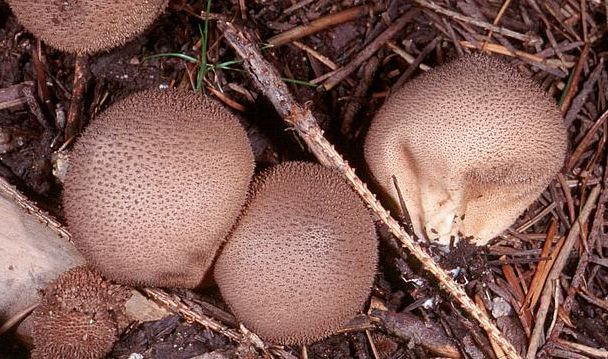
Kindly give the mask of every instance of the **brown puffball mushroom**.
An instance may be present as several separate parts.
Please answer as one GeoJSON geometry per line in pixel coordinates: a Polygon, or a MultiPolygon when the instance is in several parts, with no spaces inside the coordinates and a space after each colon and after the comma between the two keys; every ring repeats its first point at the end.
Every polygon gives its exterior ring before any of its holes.
{"type": "Polygon", "coordinates": [[[460,233],[482,245],[506,229],[539,195],[562,166],[567,144],[565,125],[553,99],[529,78],[504,61],[484,55],[468,55],[432,70],[407,83],[389,98],[373,120],[365,141],[365,155],[369,168],[384,191],[398,204],[398,196],[391,176],[395,175],[415,231],[420,236],[446,244],[460,233]]]}
{"type": "Polygon", "coordinates": [[[267,170],[254,180],[248,205],[218,258],[215,269],[215,278],[222,295],[238,319],[250,329],[269,341],[282,344],[307,344],[333,334],[348,322],[362,307],[368,296],[375,274],[377,262],[377,242],[374,224],[366,208],[357,195],[337,173],[316,164],[297,162],[287,162],[267,170]]]}
{"type": "Polygon", "coordinates": [[[149,0],[145,1],[111,0],[7,0],[9,5],[18,20],[26,29],[49,45],[57,49],[72,53],[87,54],[107,50],[122,45],[141,33],[154,22],[157,17],[163,13],[169,0],[149,0]]]}
{"type": "Polygon", "coordinates": [[[89,262],[106,277],[123,284],[168,287],[195,287],[200,283],[211,264],[217,250],[236,220],[246,199],[254,167],[253,154],[245,132],[234,115],[214,101],[196,94],[176,91],[143,91],[117,102],[96,118],[88,127],[70,154],[70,163],[64,185],[63,203],[66,219],[75,244],[89,262]]]}
{"type": "Polygon", "coordinates": [[[47,288],[39,306],[33,311],[33,332],[34,348],[31,354],[32,359],[53,358],[75,359],[84,358],[104,358],[128,323],[125,319],[124,308],[130,291],[125,287],[109,283],[98,274],[82,266],[73,268],[62,274],[47,288]]]}

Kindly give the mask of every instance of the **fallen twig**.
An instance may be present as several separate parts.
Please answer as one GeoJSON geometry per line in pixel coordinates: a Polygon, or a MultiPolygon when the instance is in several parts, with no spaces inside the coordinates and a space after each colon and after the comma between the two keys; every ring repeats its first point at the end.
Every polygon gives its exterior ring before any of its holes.
{"type": "Polygon", "coordinates": [[[371,8],[367,6],[358,6],[341,11],[337,13],[331,14],[315,20],[307,25],[298,26],[294,28],[272,37],[267,42],[268,44],[274,46],[279,46],[315,33],[320,31],[328,27],[333,26],[350,21],[366,14],[371,8]]]}
{"type": "Polygon", "coordinates": [[[229,328],[218,321],[214,319],[198,313],[192,310],[186,305],[180,301],[172,297],[168,294],[160,289],[148,288],[141,289],[144,293],[158,302],[163,304],[169,308],[174,312],[178,313],[188,320],[199,323],[203,326],[223,335],[228,338],[236,342],[242,342],[243,338],[243,335],[237,331],[229,328]]]}
{"type": "MultiPolygon", "coordinates": [[[[395,53],[405,60],[408,64],[412,65],[415,61],[416,58],[397,45],[392,41],[388,41],[387,46],[395,53]]],[[[423,71],[427,71],[431,69],[431,67],[425,64],[421,63],[420,65],[419,63],[419,68],[423,71]]]]}
{"type": "Polygon", "coordinates": [[[15,203],[32,215],[48,227],[60,237],[69,240],[71,243],[71,236],[65,227],[61,223],[45,212],[39,209],[36,205],[9,183],[4,178],[0,177],[0,194],[4,194],[8,197],[15,203]]]}
{"type": "Polygon", "coordinates": [[[598,349],[594,348],[581,344],[567,341],[559,338],[556,342],[559,346],[581,353],[591,358],[601,358],[605,359],[608,358],[608,351],[602,349],[598,349]]]}
{"type": "Polygon", "coordinates": [[[589,44],[585,44],[577,63],[573,73],[572,73],[568,86],[565,91],[561,102],[560,109],[562,116],[567,113],[581,78],[581,73],[587,62],[590,48],[589,44]]]}
{"type": "Polygon", "coordinates": [[[412,64],[403,72],[399,78],[391,88],[391,91],[395,91],[403,86],[403,85],[414,73],[418,67],[435,48],[442,38],[441,36],[436,36],[432,41],[427,44],[416,58],[412,64]]]}
{"type": "Polygon", "coordinates": [[[498,33],[504,36],[513,38],[524,42],[528,45],[541,44],[543,40],[538,36],[523,34],[501,27],[490,24],[486,22],[475,19],[441,7],[434,2],[425,0],[415,0],[416,3],[432,10],[438,13],[466,23],[470,23],[471,24],[493,32],[498,33]]]}
{"type": "Polygon", "coordinates": [[[518,57],[530,61],[534,63],[544,64],[550,67],[554,68],[558,68],[563,65],[567,67],[572,67],[574,64],[571,62],[562,62],[558,60],[554,59],[546,59],[536,54],[531,54],[520,50],[516,50],[512,51],[508,49],[502,45],[493,43],[485,43],[481,46],[477,46],[477,45],[468,41],[459,41],[460,45],[466,48],[483,50],[507,56],[514,57],[518,57]]]}
{"type": "Polygon", "coordinates": [[[332,70],[336,70],[339,66],[332,61],[332,60],[306,45],[298,41],[293,41],[293,45],[298,48],[306,52],[312,56],[320,62],[332,70]]]}
{"type": "Polygon", "coordinates": [[[25,81],[25,82],[9,86],[10,87],[0,89],[0,110],[7,109],[25,104],[27,103],[27,100],[22,89],[26,87],[32,88],[34,85],[32,81],[25,81]]]}
{"type": "MultiPolygon", "coordinates": [[[[574,297],[580,289],[581,291],[580,295],[590,301],[591,296],[585,296],[583,283],[585,283],[585,272],[592,256],[592,251],[601,235],[601,229],[604,225],[603,218],[605,215],[606,204],[608,203],[608,172],[605,172],[603,180],[602,189],[600,194],[596,211],[592,223],[592,227],[588,237],[587,250],[583,251],[580,258],[574,275],[570,283],[567,296],[562,305],[564,315],[569,315],[574,302],[574,297]]],[[[564,325],[563,320],[559,319],[550,335],[551,340],[558,339],[564,325]]],[[[603,309],[608,310],[608,306],[603,309]]]]}
{"type": "Polygon", "coordinates": [[[406,12],[393,23],[383,32],[361,51],[349,64],[338,70],[322,85],[325,90],[330,90],[357,69],[360,65],[374,54],[381,48],[393,37],[400,31],[419,13],[419,9],[413,9],[406,12]]]}
{"type": "Polygon", "coordinates": [[[341,127],[341,133],[349,137],[353,136],[353,132],[351,128],[355,117],[363,106],[363,100],[371,85],[380,61],[377,57],[372,57],[365,65],[363,68],[363,72],[361,80],[355,89],[350,102],[346,106],[341,127]]]}
{"type": "Polygon", "coordinates": [[[394,335],[412,344],[421,346],[442,357],[453,358],[463,358],[457,347],[443,332],[439,325],[426,323],[415,316],[406,312],[398,313],[380,310],[373,310],[370,317],[376,321],[390,334],[394,335]]]}
{"type": "Polygon", "coordinates": [[[432,259],[406,232],[380,203],[375,196],[357,176],[352,168],[325,138],[310,110],[299,105],[291,95],[275,69],[263,58],[256,45],[249,41],[243,32],[237,29],[232,23],[222,21],[217,24],[223,32],[226,40],[235,51],[244,61],[244,65],[260,90],[273,104],[276,110],[283,119],[296,130],[311,151],[323,165],[338,170],[359,194],[365,202],[401,243],[406,250],[417,258],[423,265],[439,282],[442,288],[455,298],[459,305],[485,329],[505,353],[507,358],[521,358],[511,344],[484,313],[480,310],[459,285],[441,268],[432,259]]]}
{"type": "Polygon", "coordinates": [[[72,95],[68,112],[66,126],[64,133],[64,140],[68,141],[78,134],[78,132],[81,126],[81,119],[83,112],[83,105],[84,97],[87,87],[88,81],[90,76],[89,71],[88,56],[84,55],[76,56],[76,63],[75,61],[72,95]]]}
{"type": "Polygon", "coordinates": [[[599,62],[595,68],[588,77],[581,90],[574,98],[568,111],[565,116],[564,120],[568,128],[576,118],[586,101],[588,97],[592,92],[604,69],[603,58],[600,58],[599,62]]]}
{"type": "Polygon", "coordinates": [[[566,263],[568,257],[575,243],[578,239],[582,226],[586,221],[592,210],[595,206],[600,192],[601,186],[596,186],[590,193],[586,202],[577,219],[573,224],[569,232],[560,252],[555,260],[554,264],[547,277],[540,301],[540,306],[537,312],[535,324],[530,341],[527,354],[527,359],[535,359],[537,350],[540,346],[541,336],[544,330],[544,326],[555,284],[559,277],[566,263]]]}
{"type": "Polygon", "coordinates": [[[598,131],[604,123],[608,117],[608,110],[604,112],[587,132],[583,138],[576,147],[569,159],[565,167],[565,172],[569,172],[573,169],[584,153],[588,148],[592,141],[596,136],[598,131]]]}
{"type": "Polygon", "coordinates": [[[242,326],[239,330],[229,328],[213,318],[208,317],[193,310],[187,305],[183,303],[179,299],[173,298],[168,294],[160,289],[150,288],[144,288],[143,291],[149,296],[158,302],[164,305],[174,312],[179,314],[186,319],[190,321],[195,322],[236,342],[242,344],[248,343],[264,353],[267,357],[272,358],[271,352],[280,356],[285,359],[293,359],[290,354],[278,348],[269,348],[259,337],[242,326]]]}
{"type": "Polygon", "coordinates": [[[36,85],[37,93],[42,102],[46,105],[48,105],[49,97],[49,92],[47,84],[43,53],[42,50],[42,43],[40,39],[36,39],[36,45],[32,49],[32,58],[34,66],[36,77],[36,85]]]}

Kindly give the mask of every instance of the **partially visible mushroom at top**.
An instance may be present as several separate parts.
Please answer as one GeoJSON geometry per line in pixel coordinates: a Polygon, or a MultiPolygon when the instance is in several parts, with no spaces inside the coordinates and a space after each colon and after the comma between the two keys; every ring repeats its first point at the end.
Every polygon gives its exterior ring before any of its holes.
{"type": "Polygon", "coordinates": [[[367,298],[375,276],[377,261],[377,240],[374,225],[369,212],[358,196],[336,172],[315,164],[299,162],[288,162],[274,167],[259,175],[252,185],[252,194],[244,212],[217,259],[215,277],[222,295],[238,319],[262,337],[272,342],[283,344],[307,344],[336,333],[361,309],[367,298]]]}
{"type": "Polygon", "coordinates": [[[448,245],[452,237],[471,236],[477,244],[484,244],[507,228],[536,199],[562,166],[567,146],[565,125],[553,99],[529,78],[504,61],[489,56],[474,55],[463,57],[426,73],[409,82],[389,98],[373,120],[365,144],[365,157],[371,171],[381,187],[395,203],[399,203],[397,191],[391,176],[396,178],[415,231],[419,235],[448,245]]]}
{"type": "Polygon", "coordinates": [[[88,127],[70,154],[70,163],[64,185],[63,203],[68,226],[76,246],[90,263],[105,276],[120,283],[138,286],[181,287],[195,288],[203,279],[220,245],[231,229],[245,202],[254,167],[253,155],[245,132],[234,115],[214,101],[193,93],[174,91],[144,91],[117,102],[96,118],[88,127]]]}
{"type": "Polygon", "coordinates": [[[31,359],[54,358],[72,359],[91,358],[104,358],[111,349],[121,332],[125,329],[128,322],[125,316],[125,307],[130,291],[125,287],[109,283],[98,274],[82,266],[73,268],[59,276],[46,290],[40,304],[33,313],[34,326],[33,331],[34,348],[31,354],[31,359]]]}
{"type": "Polygon", "coordinates": [[[20,23],[29,31],[49,45],[60,50],[73,53],[85,54],[108,50],[121,45],[135,37],[147,29],[166,8],[169,0],[155,0],[139,1],[117,0],[112,1],[101,0],[6,0],[20,23]]]}

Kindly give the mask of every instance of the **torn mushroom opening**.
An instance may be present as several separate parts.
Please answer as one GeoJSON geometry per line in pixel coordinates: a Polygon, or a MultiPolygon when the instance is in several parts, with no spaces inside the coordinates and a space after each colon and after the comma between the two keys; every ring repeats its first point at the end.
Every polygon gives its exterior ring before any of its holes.
{"type": "Polygon", "coordinates": [[[481,55],[468,55],[426,73],[411,81],[391,96],[377,114],[372,123],[365,141],[365,157],[371,172],[386,194],[397,204],[399,199],[391,176],[395,176],[417,235],[449,245],[451,238],[471,236],[477,244],[482,245],[505,230],[540,194],[562,166],[567,146],[565,125],[553,99],[528,77],[523,75],[513,66],[497,58],[481,55]]]}

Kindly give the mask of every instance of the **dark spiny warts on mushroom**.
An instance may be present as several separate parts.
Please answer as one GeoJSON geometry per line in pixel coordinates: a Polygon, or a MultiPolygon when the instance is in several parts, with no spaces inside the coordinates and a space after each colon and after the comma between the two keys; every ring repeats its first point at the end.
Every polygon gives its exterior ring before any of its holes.
{"type": "Polygon", "coordinates": [[[193,93],[178,92],[145,91],[131,96],[116,103],[95,119],[77,142],[70,156],[70,163],[64,186],[63,203],[68,226],[73,235],[75,244],[91,264],[109,278],[125,284],[167,287],[194,287],[198,285],[212,262],[217,250],[236,220],[245,201],[254,166],[252,151],[245,133],[236,117],[216,102],[193,93]]]}
{"type": "Polygon", "coordinates": [[[480,55],[463,57],[430,71],[411,81],[389,98],[373,120],[365,142],[365,157],[371,171],[383,190],[398,204],[398,197],[392,178],[395,174],[416,233],[446,244],[459,233],[473,237],[478,244],[484,244],[507,228],[539,195],[562,166],[567,146],[565,126],[554,100],[529,78],[520,73],[515,67],[497,58],[480,55]]]}
{"type": "Polygon", "coordinates": [[[286,162],[263,173],[254,181],[248,205],[218,258],[215,271],[215,277],[224,298],[240,321],[267,340],[283,344],[306,344],[330,335],[338,330],[361,309],[368,296],[375,275],[377,260],[377,242],[375,230],[370,214],[358,196],[337,173],[319,165],[300,162],[286,162]]]}
{"type": "Polygon", "coordinates": [[[40,304],[33,313],[33,340],[34,348],[31,355],[32,359],[53,358],[77,359],[82,358],[104,358],[128,323],[124,313],[124,307],[130,291],[125,287],[113,284],[107,281],[97,273],[83,266],[74,268],[60,275],[46,290],[40,304]]]}
{"type": "Polygon", "coordinates": [[[61,0],[8,0],[9,5],[19,21],[26,29],[49,45],[60,50],[75,53],[93,53],[110,49],[121,45],[143,32],[166,8],[168,0],[133,1],[127,0],[61,0]]]}

